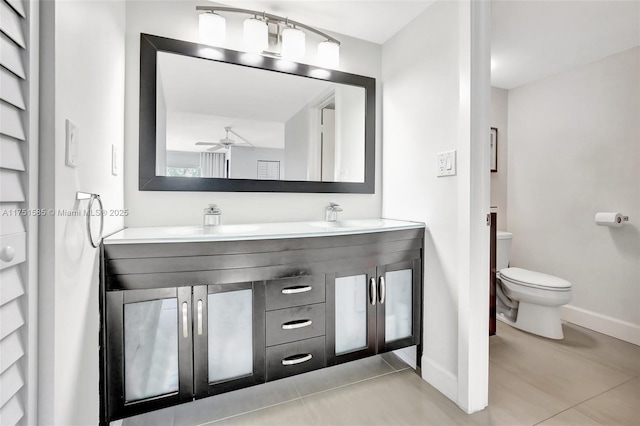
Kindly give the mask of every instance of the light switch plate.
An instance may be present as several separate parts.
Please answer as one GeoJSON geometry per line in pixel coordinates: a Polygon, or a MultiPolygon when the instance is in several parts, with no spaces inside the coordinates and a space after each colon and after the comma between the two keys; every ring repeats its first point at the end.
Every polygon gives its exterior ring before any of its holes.
{"type": "Polygon", "coordinates": [[[443,152],[437,154],[437,176],[439,177],[452,176],[456,175],[456,150],[449,151],[443,152]]]}
{"type": "Polygon", "coordinates": [[[117,176],[119,174],[118,159],[118,150],[116,146],[112,144],[112,154],[111,158],[112,162],[112,168],[111,172],[113,176],[117,176]]]}
{"type": "Polygon", "coordinates": [[[75,168],[78,166],[78,156],[79,134],[79,129],[77,125],[71,121],[67,119],[65,125],[66,132],[65,155],[65,164],[70,167],[75,168]]]}

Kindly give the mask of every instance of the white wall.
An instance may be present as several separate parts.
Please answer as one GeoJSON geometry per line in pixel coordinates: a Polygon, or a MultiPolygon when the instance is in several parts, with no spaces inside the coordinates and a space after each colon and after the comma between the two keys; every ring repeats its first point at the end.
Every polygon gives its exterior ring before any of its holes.
{"type": "MultiPolygon", "coordinates": [[[[424,354],[422,360],[422,377],[468,412],[484,408],[487,398],[488,307],[476,301],[488,299],[488,230],[480,228],[486,235],[479,251],[470,250],[473,235],[480,221],[484,227],[484,214],[469,216],[474,208],[472,193],[483,194],[472,186],[474,181],[486,184],[485,214],[489,212],[488,126],[489,85],[488,78],[488,50],[473,65],[486,66],[484,94],[486,105],[482,104],[476,111],[486,111],[487,117],[481,124],[482,141],[477,142],[485,154],[474,154],[471,142],[476,130],[471,120],[473,70],[471,64],[471,25],[473,2],[456,2],[438,1],[383,45],[383,157],[383,217],[424,221],[428,228],[425,241],[424,286],[424,354]],[[452,149],[458,150],[458,175],[454,177],[436,177],[436,153],[452,149]],[[475,266],[471,264],[473,254],[482,258],[481,274],[471,279],[475,266]],[[476,180],[478,162],[486,167],[476,180]],[[469,323],[474,322],[481,328],[479,332],[470,328],[469,323]],[[473,303],[473,290],[482,292],[473,303]],[[471,309],[472,305],[479,309],[479,314],[471,309]],[[475,352],[476,359],[469,355],[475,352]]],[[[488,21],[478,27],[488,34],[488,21]]]]}
{"type": "Polygon", "coordinates": [[[305,107],[290,118],[285,124],[284,153],[286,169],[283,178],[287,180],[306,180],[312,177],[319,179],[319,166],[311,169],[310,165],[319,163],[319,159],[317,159],[312,155],[311,148],[312,143],[310,125],[311,121],[311,108],[305,107]]]}
{"type": "Polygon", "coordinates": [[[275,161],[280,161],[280,178],[284,178],[285,168],[285,150],[276,148],[262,148],[240,147],[233,147],[231,150],[232,154],[231,159],[230,174],[232,178],[247,179],[257,179],[258,160],[275,161]]]}
{"type": "Polygon", "coordinates": [[[166,172],[166,167],[191,168],[199,168],[201,163],[200,158],[200,152],[178,151],[170,151],[166,150],[166,144],[162,150],[166,159],[165,164],[163,169],[161,169],[163,176],[166,172]]]}
{"type": "MultiPolygon", "coordinates": [[[[42,80],[41,137],[43,152],[42,180],[50,182],[44,187],[49,193],[43,199],[47,204],[40,207],[78,211],[86,210],[87,202],[76,202],[76,191],[86,191],[100,194],[106,209],[123,209],[123,175],[111,176],[111,145],[116,145],[122,154],[124,121],[124,47],[125,9],[123,1],[108,1],[81,1],[45,2],[41,17],[43,46],[54,52],[42,52],[42,80]],[[65,166],[65,119],[71,119],[79,128],[79,166],[74,169],[65,166]]],[[[41,260],[45,266],[40,275],[40,329],[42,358],[48,358],[40,366],[39,396],[40,404],[38,424],[75,425],[98,424],[98,338],[99,326],[98,303],[98,250],[91,247],[86,234],[84,217],[58,216],[52,220],[48,216],[42,224],[44,235],[53,235],[53,239],[42,241],[41,260]]],[[[123,228],[123,218],[106,215],[104,229],[106,235],[123,228]]]]}
{"type": "Polygon", "coordinates": [[[358,143],[365,140],[365,116],[361,112],[365,110],[365,95],[363,89],[350,86],[341,86],[336,89],[335,99],[336,107],[335,125],[336,145],[337,150],[336,157],[336,176],[338,181],[347,182],[363,182],[365,173],[364,161],[365,157],[364,143],[358,143]]]}
{"type": "Polygon", "coordinates": [[[491,127],[498,128],[498,133],[497,172],[491,172],[491,197],[490,202],[492,207],[496,206],[497,218],[497,230],[508,230],[507,197],[508,167],[507,157],[508,147],[508,91],[500,88],[491,87],[491,127]]]}
{"type": "MultiPolygon", "coordinates": [[[[141,32],[190,41],[197,42],[198,22],[195,6],[203,3],[194,1],[135,1],[126,3],[126,42],[125,149],[125,203],[131,214],[125,219],[126,226],[193,225],[202,222],[202,208],[214,201],[223,209],[224,223],[236,223],[311,220],[322,220],[325,207],[330,200],[341,204],[344,210],[340,216],[344,218],[370,218],[379,217],[381,213],[380,178],[381,112],[381,96],[377,97],[376,193],[372,195],[360,194],[295,194],[273,193],[233,193],[211,192],[207,193],[138,191],[138,118],[139,96],[139,38],[141,32]],[[281,206],[293,206],[288,209],[281,206]]],[[[336,35],[341,41],[340,70],[380,78],[381,66],[381,46],[341,35],[336,35]]],[[[228,34],[232,42],[237,44],[237,34],[228,34]]],[[[315,54],[315,47],[309,45],[309,57],[315,54]]],[[[312,43],[315,39],[310,35],[307,42],[312,43]]],[[[227,24],[231,28],[231,18],[227,24]]]]}
{"type": "Polygon", "coordinates": [[[509,128],[509,146],[508,225],[514,236],[511,258],[514,265],[563,277],[573,284],[573,300],[563,314],[571,321],[640,344],[640,78],[640,46],[567,72],[510,90],[508,102],[509,128]],[[630,217],[630,222],[620,229],[595,226],[594,215],[599,211],[620,211],[630,217]]]}

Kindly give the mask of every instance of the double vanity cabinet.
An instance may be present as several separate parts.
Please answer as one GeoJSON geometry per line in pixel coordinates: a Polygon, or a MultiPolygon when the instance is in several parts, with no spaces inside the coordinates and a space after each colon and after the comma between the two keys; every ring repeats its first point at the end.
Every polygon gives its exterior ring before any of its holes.
{"type": "Polygon", "coordinates": [[[125,417],[413,345],[418,345],[418,363],[421,351],[423,224],[388,220],[220,226],[211,231],[187,227],[126,229],[106,239],[102,246],[100,307],[101,313],[101,419],[103,424],[125,417]]]}

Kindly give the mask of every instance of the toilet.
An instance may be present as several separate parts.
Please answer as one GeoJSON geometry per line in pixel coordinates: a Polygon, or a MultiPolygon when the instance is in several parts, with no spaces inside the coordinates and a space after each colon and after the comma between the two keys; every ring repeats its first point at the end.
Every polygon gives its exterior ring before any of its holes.
{"type": "Polygon", "coordinates": [[[516,328],[551,339],[564,339],[561,321],[560,306],[569,303],[572,296],[571,283],[563,279],[553,276],[516,267],[509,267],[509,256],[512,240],[512,233],[497,231],[497,268],[496,295],[497,319],[516,328]]]}

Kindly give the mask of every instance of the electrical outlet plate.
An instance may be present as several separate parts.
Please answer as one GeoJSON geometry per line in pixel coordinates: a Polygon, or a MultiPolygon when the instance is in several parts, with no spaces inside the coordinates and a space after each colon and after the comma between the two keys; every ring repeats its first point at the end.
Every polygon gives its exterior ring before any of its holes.
{"type": "Polygon", "coordinates": [[[449,151],[443,152],[437,154],[437,176],[440,177],[452,176],[456,175],[456,150],[449,151]]]}
{"type": "Polygon", "coordinates": [[[79,133],[79,129],[77,125],[71,121],[67,119],[65,125],[66,132],[65,155],[65,164],[70,167],[75,168],[78,166],[78,155],[79,133]]]}

